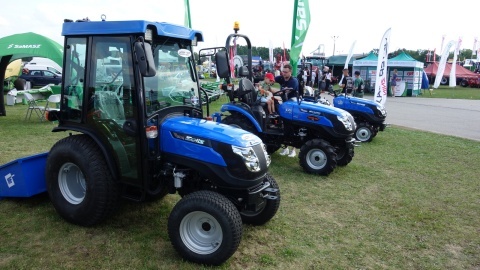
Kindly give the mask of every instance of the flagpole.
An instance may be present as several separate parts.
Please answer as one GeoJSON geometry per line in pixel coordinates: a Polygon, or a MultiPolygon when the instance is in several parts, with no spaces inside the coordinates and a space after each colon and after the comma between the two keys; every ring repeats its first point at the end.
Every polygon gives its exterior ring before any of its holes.
{"type": "Polygon", "coordinates": [[[184,0],[185,9],[184,26],[191,28],[191,18],[190,13],[189,0],[184,0]]]}

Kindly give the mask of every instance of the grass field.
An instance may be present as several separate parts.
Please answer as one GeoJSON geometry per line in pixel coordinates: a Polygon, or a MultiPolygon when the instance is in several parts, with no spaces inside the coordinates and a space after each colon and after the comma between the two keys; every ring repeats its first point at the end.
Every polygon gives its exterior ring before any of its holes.
{"type": "MultiPolygon", "coordinates": [[[[347,166],[339,168],[327,177],[307,175],[301,169],[298,160],[274,154],[270,171],[281,187],[282,202],[278,213],[268,224],[258,227],[244,226],[243,238],[237,253],[218,269],[480,269],[480,197],[479,178],[480,142],[395,127],[389,127],[372,141],[356,148],[354,160],[347,166]]],[[[201,269],[201,266],[183,261],[170,245],[167,232],[167,218],[173,206],[180,198],[176,195],[168,195],[164,200],[148,203],[124,202],[116,215],[101,225],[91,228],[79,227],[68,223],[57,215],[46,194],[26,199],[5,199],[0,202],[0,269],[201,269]]],[[[7,106],[7,117],[0,117],[0,164],[24,156],[46,151],[60,138],[68,134],[51,132],[54,123],[24,120],[26,105],[7,106]]]]}

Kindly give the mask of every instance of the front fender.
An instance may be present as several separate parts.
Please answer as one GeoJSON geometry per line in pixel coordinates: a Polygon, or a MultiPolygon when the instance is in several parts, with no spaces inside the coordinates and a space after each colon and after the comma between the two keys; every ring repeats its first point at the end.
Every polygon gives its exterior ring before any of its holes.
{"type": "Polygon", "coordinates": [[[246,110],[245,109],[233,104],[225,104],[221,106],[221,112],[225,112],[227,111],[231,113],[234,112],[244,115],[246,118],[250,120],[250,121],[254,126],[257,131],[258,132],[262,132],[262,129],[259,123],[258,122],[251,113],[246,110]]]}

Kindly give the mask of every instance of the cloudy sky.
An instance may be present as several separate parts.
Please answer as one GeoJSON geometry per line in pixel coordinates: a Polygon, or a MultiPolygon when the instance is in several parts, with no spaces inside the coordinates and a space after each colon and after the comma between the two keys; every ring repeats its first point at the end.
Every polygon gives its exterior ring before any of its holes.
{"type": "MultiPolygon", "coordinates": [[[[347,54],[352,43],[356,41],[354,53],[368,53],[371,49],[379,47],[381,38],[387,29],[391,27],[391,38],[390,51],[405,48],[411,50],[436,48],[439,55],[443,36],[445,36],[444,46],[449,40],[463,39],[461,49],[473,49],[475,37],[480,37],[479,21],[472,14],[479,10],[477,1],[457,0],[453,8],[436,1],[402,0],[404,1],[375,0],[355,1],[349,0],[335,1],[309,0],[311,21],[302,54],[307,55],[322,44],[327,57],[334,53],[334,41],[332,37],[336,36],[335,47],[335,54],[347,54]]],[[[145,20],[183,24],[184,20],[184,0],[129,1],[123,0],[74,0],[24,0],[22,1],[2,1],[0,17],[0,38],[18,33],[33,32],[46,36],[63,44],[61,33],[63,19],[67,18],[76,20],[87,17],[91,20],[98,21],[103,13],[109,21],[146,19],[145,20]]],[[[203,31],[205,41],[200,47],[224,45],[226,37],[233,32],[233,21],[240,21],[240,33],[249,36],[253,46],[264,46],[285,47],[290,48],[293,12],[293,0],[190,0],[192,28],[203,31]]]]}

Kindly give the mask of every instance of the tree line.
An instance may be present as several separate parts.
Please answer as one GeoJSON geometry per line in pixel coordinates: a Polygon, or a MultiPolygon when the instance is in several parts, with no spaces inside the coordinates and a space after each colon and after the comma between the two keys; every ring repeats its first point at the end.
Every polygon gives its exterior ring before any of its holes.
{"type": "MultiPolygon", "coordinates": [[[[427,58],[433,61],[433,51],[424,49],[410,50],[404,49],[399,49],[390,53],[388,58],[392,58],[398,55],[402,52],[406,53],[416,60],[422,62],[427,62],[427,58]]],[[[265,61],[269,60],[269,48],[265,47],[260,47],[252,46],[252,56],[259,56],[265,61]]],[[[457,58],[458,61],[463,61],[466,59],[476,58],[476,55],[472,55],[473,51],[470,49],[463,49],[459,51],[457,58]]],[[[237,45],[237,55],[247,55],[248,49],[246,45],[237,45]]],[[[277,56],[284,56],[284,48],[278,47],[273,49],[274,58],[277,56]]],[[[285,49],[286,61],[289,61],[289,55],[290,51],[289,49],[285,49]]],[[[378,55],[378,49],[373,49],[363,55],[368,55],[371,51],[378,55]]],[[[441,55],[435,52],[436,58],[435,56],[436,61],[439,61],[441,55]]],[[[450,52],[448,59],[453,59],[453,52],[450,52]]],[[[203,61],[206,59],[202,59],[203,61]]]]}

